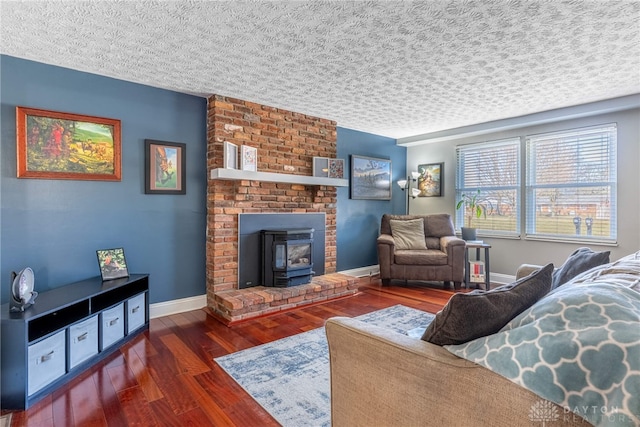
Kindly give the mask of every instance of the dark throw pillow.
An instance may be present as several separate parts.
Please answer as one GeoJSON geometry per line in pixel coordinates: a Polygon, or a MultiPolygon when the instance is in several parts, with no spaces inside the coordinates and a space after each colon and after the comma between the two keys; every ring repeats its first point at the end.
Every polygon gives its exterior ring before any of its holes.
{"type": "Polygon", "coordinates": [[[610,251],[599,252],[595,252],[586,247],[581,247],[572,253],[561,267],[552,274],[552,289],[555,289],[571,280],[578,275],[593,268],[610,262],[610,251]]]}
{"type": "Polygon", "coordinates": [[[541,269],[513,283],[501,286],[489,291],[476,290],[469,293],[458,293],[453,295],[445,306],[435,317],[423,334],[422,339],[437,345],[448,345],[461,344],[478,338],[496,333],[513,318],[532,305],[549,292],[551,285],[551,277],[554,268],[553,264],[549,264],[541,269]]]}

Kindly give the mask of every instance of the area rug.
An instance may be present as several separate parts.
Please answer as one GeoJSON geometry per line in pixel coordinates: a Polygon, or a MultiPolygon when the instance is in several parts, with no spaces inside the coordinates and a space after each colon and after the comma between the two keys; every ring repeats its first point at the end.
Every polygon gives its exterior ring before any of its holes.
{"type": "Polygon", "coordinates": [[[12,414],[8,414],[0,416],[0,427],[10,427],[11,423],[12,414]]]}
{"type": "MultiPolygon", "coordinates": [[[[317,426],[330,426],[330,395],[328,346],[324,327],[213,359],[236,381],[268,412],[284,427],[317,426]]],[[[360,321],[391,329],[397,332],[414,336],[419,336],[433,319],[433,314],[400,305],[397,305],[356,317],[360,321]]]]}

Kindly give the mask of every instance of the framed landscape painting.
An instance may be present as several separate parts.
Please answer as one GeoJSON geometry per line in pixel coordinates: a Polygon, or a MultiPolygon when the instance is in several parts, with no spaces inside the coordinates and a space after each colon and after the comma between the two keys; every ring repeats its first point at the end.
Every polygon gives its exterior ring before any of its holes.
{"type": "Polygon", "coordinates": [[[439,197],[443,195],[443,175],[444,163],[434,163],[432,164],[424,164],[418,166],[418,171],[420,174],[418,178],[418,188],[420,192],[417,197],[439,197]]]}
{"type": "Polygon", "coordinates": [[[17,138],[17,178],[24,178],[121,181],[121,125],[119,120],[21,107],[16,107],[17,138]]]}
{"type": "Polygon", "coordinates": [[[391,160],[367,157],[356,155],[351,155],[350,195],[351,199],[391,200],[391,160]]]}
{"type": "Polygon", "coordinates": [[[145,142],[145,194],[186,194],[186,144],[152,140],[147,139],[145,142]]]}

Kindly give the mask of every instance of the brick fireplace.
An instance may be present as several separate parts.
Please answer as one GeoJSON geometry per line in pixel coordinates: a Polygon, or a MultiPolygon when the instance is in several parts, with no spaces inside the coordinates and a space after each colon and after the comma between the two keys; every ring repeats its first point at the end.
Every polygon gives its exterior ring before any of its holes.
{"type": "MultiPolygon", "coordinates": [[[[207,299],[209,308],[215,313],[223,311],[222,302],[216,296],[225,293],[237,296],[234,292],[238,287],[238,213],[324,213],[326,217],[325,258],[325,274],[336,273],[336,208],[337,196],[336,187],[240,180],[208,180],[207,188],[207,216],[206,261],[207,299]]],[[[246,145],[257,148],[258,159],[257,164],[258,171],[297,175],[312,176],[312,157],[336,157],[336,122],[229,97],[215,95],[208,98],[207,139],[207,172],[223,166],[223,149],[225,140],[239,146],[246,145]]]]}

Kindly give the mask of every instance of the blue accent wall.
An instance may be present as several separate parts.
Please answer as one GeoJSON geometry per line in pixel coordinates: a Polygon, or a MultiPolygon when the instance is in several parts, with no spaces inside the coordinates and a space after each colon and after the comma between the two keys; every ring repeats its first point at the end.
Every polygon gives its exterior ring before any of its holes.
{"type": "Polygon", "coordinates": [[[337,158],[345,159],[345,170],[347,179],[350,173],[350,155],[354,154],[364,156],[391,159],[392,173],[392,199],[388,201],[374,200],[353,200],[349,198],[349,187],[338,187],[337,218],[337,271],[341,271],[378,264],[376,242],[379,232],[381,218],[384,213],[405,214],[406,196],[394,182],[406,176],[406,148],[397,146],[395,139],[338,127],[337,132],[337,158]]]}
{"type": "Polygon", "coordinates": [[[99,274],[96,250],[123,246],[130,273],[150,273],[150,303],[205,294],[206,164],[206,99],[6,56],[0,56],[0,113],[1,119],[0,184],[1,196],[0,277],[2,303],[8,302],[11,272],[30,266],[35,272],[36,290],[40,292],[99,274]],[[20,106],[103,117],[122,120],[122,181],[116,182],[31,179],[16,179],[16,106],[20,106]],[[187,195],[145,195],[144,190],[144,139],[186,143],[187,195]]]}
{"type": "MultiPolygon", "coordinates": [[[[206,170],[206,99],[40,63],[0,55],[0,298],[3,304],[9,300],[10,273],[28,266],[34,270],[37,291],[41,292],[100,274],[95,250],[124,247],[130,273],[150,273],[150,303],[156,303],[205,294],[206,170]],[[122,181],[116,182],[34,179],[16,179],[16,106],[88,115],[122,120],[122,181]],[[187,195],[145,195],[144,190],[144,139],[186,143],[187,151],[187,195]]],[[[337,134],[337,157],[345,159],[345,172],[348,179],[350,154],[391,159],[393,180],[392,201],[350,200],[348,188],[338,188],[337,229],[338,271],[378,264],[375,240],[378,234],[380,218],[384,213],[404,213],[405,198],[394,182],[406,175],[406,148],[397,146],[394,139],[338,127],[337,134]]]]}

